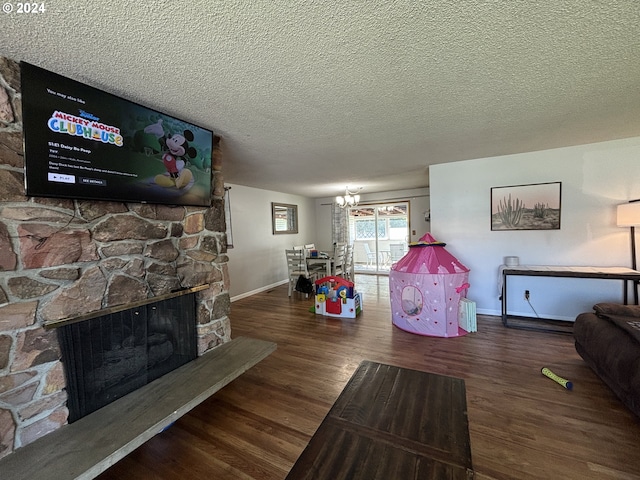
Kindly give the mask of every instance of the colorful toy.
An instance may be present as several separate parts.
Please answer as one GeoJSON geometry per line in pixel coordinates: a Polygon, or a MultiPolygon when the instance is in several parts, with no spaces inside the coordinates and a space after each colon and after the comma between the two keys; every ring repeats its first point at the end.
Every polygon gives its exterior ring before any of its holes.
{"type": "Polygon", "coordinates": [[[541,371],[543,375],[544,375],[553,380],[568,390],[572,390],[572,382],[559,376],[554,373],[549,369],[545,367],[541,369],[541,371]]]}
{"type": "Polygon", "coordinates": [[[320,279],[315,282],[316,293],[315,298],[315,313],[321,315],[348,318],[355,318],[362,310],[362,301],[361,294],[355,291],[353,283],[341,277],[335,276],[328,276],[320,279]]]}

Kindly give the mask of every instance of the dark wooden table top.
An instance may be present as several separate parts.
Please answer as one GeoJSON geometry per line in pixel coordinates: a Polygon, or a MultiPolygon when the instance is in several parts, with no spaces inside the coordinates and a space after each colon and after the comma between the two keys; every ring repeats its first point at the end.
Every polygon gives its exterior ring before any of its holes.
{"type": "Polygon", "coordinates": [[[313,479],[337,480],[342,479],[390,480],[413,479],[468,479],[473,478],[464,380],[451,377],[422,372],[364,360],[359,366],[288,475],[286,480],[313,479]]]}

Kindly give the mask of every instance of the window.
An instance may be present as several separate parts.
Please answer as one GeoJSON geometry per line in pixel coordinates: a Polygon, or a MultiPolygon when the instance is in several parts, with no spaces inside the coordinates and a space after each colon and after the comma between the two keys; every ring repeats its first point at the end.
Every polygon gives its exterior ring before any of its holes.
{"type": "Polygon", "coordinates": [[[377,272],[388,272],[397,253],[397,246],[401,245],[406,252],[406,242],[410,239],[409,228],[409,202],[403,201],[398,202],[360,205],[349,208],[348,226],[349,230],[349,241],[354,245],[354,262],[356,271],[377,272]]]}
{"type": "MultiPolygon", "coordinates": [[[[354,223],[355,229],[355,240],[369,240],[375,238],[376,224],[376,220],[371,218],[372,219],[356,219],[354,223]]],[[[385,239],[387,235],[387,226],[385,222],[378,221],[378,229],[377,233],[378,239],[385,239]]]]}

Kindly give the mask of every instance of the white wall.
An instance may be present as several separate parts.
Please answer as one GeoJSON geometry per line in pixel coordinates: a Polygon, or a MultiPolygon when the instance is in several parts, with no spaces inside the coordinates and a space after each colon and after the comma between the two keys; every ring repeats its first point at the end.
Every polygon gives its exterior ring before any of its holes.
{"type": "Polygon", "coordinates": [[[232,301],[273,287],[287,281],[288,274],[284,250],[297,245],[314,242],[316,237],[315,230],[315,204],[313,199],[271,191],[230,184],[226,184],[231,187],[230,193],[233,245],[228,251],[229,262],[230,294],[232,301]],[[282,234],[276,235],[272,234],[271,201],[298,205],[299,234],[282,234]]]}
{"type": "MultiPolygon", "coordinates": [[[[430,209],[429,188],[421,188],[419,189],[414,189],[373,193],[362,193],[360,202],[361,204],[394,201],[409,201],[410,207],[410,229],[412,233],[410,241],[417,241],[423,235],[430,230],[430,224],[424,220],[424,213],[430,209]],[[416,233],[413,234],[414,229],[416,233]]],[[[335,197],[330,197],[320,198],[315,200],[316,212],[316,229],[317,235],[316,246],[322,250],[331,250],[333,242],[332,237],[331,204],[335,201],[335,197]]]]}
{"type": "MultiPolygon", "coordinates": [[[[430,167],[430,193],[433,235],[439,240],[447,243],[447,249],[471,269],[469,297],[476,302],[479,313],[498,315],[500,311],[498,288],[498,267],[508,255],[520,256],[520,265],[553,265],[630,266],[629,229],[615,226],[616,205],[640,197],[640,137],[543,151],[435,165],[430,167]],[[561,216],[561,230],[531,231],[490,231],[490,187],[562,181],[561,216]]],[[[524,289],[531,290],[531,302],[539,316],[570,320],[583,311],[590,311],[594,303],[602,301],[621,301],[622,282],[585,279],[568,279],[525,277],[509,277],[509,313],[536,316],[523,298],[524,289]]]]}

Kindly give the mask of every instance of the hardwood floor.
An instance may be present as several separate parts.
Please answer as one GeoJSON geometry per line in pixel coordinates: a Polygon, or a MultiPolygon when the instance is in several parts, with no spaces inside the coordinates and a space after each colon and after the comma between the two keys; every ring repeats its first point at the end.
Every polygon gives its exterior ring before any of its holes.
{"type": "Polygon", "coordinates": [[[281,479],[285,477],[362,359],[463,378],[466,388],[472,458],[476,479],[640,479],[640,420],[630,413],[577,355],[571,336],[504,328],[497,317],[478,317],[478,332],[457,338],[434,338],[408,334],[391,325],[387,277],[357,275],[356,286],[364,295],[364,312],[356,319],[337,319],[310,314],[311,300],[297,293],[289,300],[286,285],[233,303],[231,315],[233,337],[243,335],[277,342],[278,350],[97,478],[106,479],[281,479]],[[545,366],[574,383],[570,392],[541,374],[540,369],[545,366]]]}

